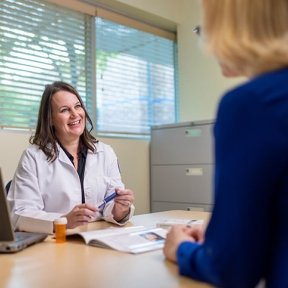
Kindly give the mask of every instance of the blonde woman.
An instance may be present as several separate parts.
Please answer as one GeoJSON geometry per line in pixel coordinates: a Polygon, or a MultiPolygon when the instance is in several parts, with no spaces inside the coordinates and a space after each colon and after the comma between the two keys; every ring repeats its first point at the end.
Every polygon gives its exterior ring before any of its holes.
{"type": "Polygon", "coordinates": [[[217,58],[224,75],[230,76],[241,75],[248,77],[247,82],[226,93],[220,101],[214,130],[215,144],[215,177],[214,181],[215,205],[206,232],[201,232],[182,226],[175,226],[169,232],[163,252],[169,260],[177,262],[180,274],[221,287],[246,288],[255,287],[261,280],[265,281],[267,287],[288,287],[288,145],[288,0],[202,0],[203,12],[203,22],[200,32],[207,49],[217,58]]]}

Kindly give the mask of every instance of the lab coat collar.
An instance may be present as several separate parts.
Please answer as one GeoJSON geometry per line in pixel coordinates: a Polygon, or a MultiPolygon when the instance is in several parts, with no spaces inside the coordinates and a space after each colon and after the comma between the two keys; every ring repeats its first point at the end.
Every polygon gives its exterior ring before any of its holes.
{"type": "MultiPolygon", "coordinates": [[[[73,166],[73,165],[70,160],[67,156],[63,149],[61,147],[59,143],[56,143],[58,151],[58,156],[59,160],[63,162],[73,166]]],[[[104,144],[102,142],[98,141],[95,145],[96,148],[94,152],[93,152],[90,150],[87,151],[87,155],[90,154],[96,154],[102,152],[104,152],[104,144]]]]}
{"type": "Polygon", "coordinates": [[[62,148],[59,143],[56,143],[58,152],[58,157],[60,161],[64,163],[69,164],[69,166],[73,166],[72,162],[71,161],[68,157],[65,152],[62,148]]]}

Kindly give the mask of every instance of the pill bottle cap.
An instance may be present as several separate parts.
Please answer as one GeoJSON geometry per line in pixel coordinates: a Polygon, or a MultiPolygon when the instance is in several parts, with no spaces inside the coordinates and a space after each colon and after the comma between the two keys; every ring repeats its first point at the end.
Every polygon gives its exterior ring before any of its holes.
{"type": "Polygon", "coordinates": [[[63,217],[59,218],[55,220],[54,219],[54,224],[67,224],[67,218],[66,217],[63,217]]]}

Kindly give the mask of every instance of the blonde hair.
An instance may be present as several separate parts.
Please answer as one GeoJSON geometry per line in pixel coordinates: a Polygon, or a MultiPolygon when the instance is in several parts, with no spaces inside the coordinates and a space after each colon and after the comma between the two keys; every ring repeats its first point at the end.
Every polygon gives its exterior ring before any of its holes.
{"type": "Polygon", "coordinates": [[[288,0],[203,0],[203,14],[204,18],[203,25],[203,38],[206,48],[221,62],[231,69],[247,76],[252,76],[283,67],[288,66],[288,0]]]}

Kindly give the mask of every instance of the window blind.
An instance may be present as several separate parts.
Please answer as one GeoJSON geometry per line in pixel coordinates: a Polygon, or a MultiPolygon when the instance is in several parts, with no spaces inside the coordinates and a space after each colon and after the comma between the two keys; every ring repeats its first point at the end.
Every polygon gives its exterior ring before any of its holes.
{"type": "Polygon", "coordinates": [[[150,129],[151,125],[156,125],[175,122],[176,118],[176,65],[175,61],[176,57],[176,45],[174,41],[157,35],[139,30],[135,28],[126,26],[101,17],[96,17],[96,100],[97,110],[96,114],[97,128],[98,133],[147,135],[150,134],[150,129]]]}
{"type": "Polygon", "coordinates": [[[26,0],[1,0],[0,5],[0,119],[0,126],[10,127],[35,128],[40,99],[45,85],[57,80],[61,80],[70,83],[77,88],[84,102],[88,108],[92,109],[91,91],[92,87],[91,50],[91,42],[87,36],[91,34],[91,17],[84,14],[66,9],[44,1],[26,0]]]}

